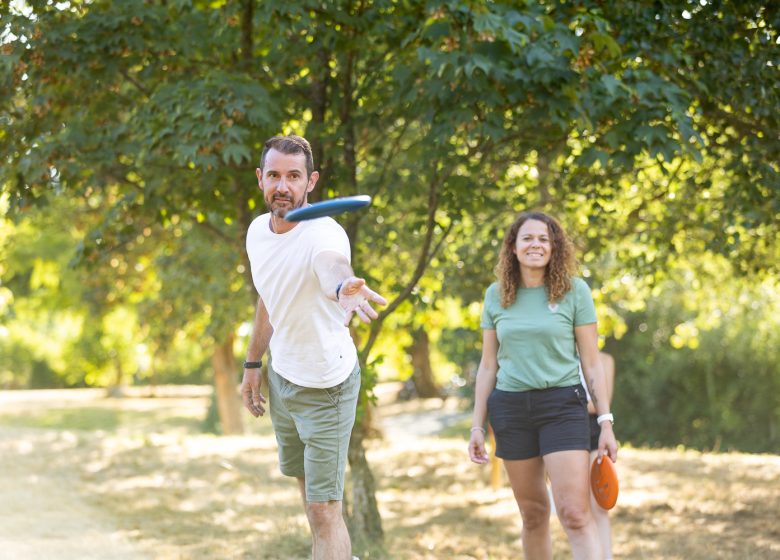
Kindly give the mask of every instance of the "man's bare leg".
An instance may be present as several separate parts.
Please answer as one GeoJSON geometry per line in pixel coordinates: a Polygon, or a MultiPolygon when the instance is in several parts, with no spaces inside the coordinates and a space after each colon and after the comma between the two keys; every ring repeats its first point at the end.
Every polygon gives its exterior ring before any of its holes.
{"type": "Polygon", "coordinates": [[[342,501],[314,502],[307,502],[305,494],[305,483],[303,478],[298,478],[299,486],[312,535],[312,560],[352,560],[351,543],[348,531],[343,518],[343,510],[342,501]]]}

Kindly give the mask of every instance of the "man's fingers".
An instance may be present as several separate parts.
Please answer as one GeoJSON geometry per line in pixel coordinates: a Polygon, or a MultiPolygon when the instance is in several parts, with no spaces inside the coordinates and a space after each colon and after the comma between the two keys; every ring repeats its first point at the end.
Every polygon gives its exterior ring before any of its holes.
{"type": "Polygon", "coordinates": [[[261,405],[259,400],[257,401],[251,401],[247,407],[250,412],[253,416],[258,417],[265,413],[265,407],[261,405]]]}
{"type": "Polygon", "coordinates": [[[265,412],[265,408],[261,405],[267,401],[261,392],[260,393],[259,387],[252,386],[252,391],[251,398],[253,406],[259,413],[261,415],[265,412]]]}
{"type": "Polygon", "coordinates": [[[386,305],[387,303],[386,299],[384,298],[376,292],[366,287],[362,290],[366,298],[378,304],[382,305],[386,305]]]}
{"type": "Polygon", "coordinates": [[[364,300],[359,307],[366,315],[372,319],[377,319],[379,315],[372,307],[367,300],[364,300]]]}
{"type": "Polygon", "coordinates": [[[370,323],[370,319],[364,310],[359,306],[355,309],[356,313],[361,320],[365,323],[370,323]]]}
{"type": "Polygon", "coordinates": [[[343,287],[341,293],[350,296],[350,299],[342,299],[341,304],[346,312],[344,325],[348,326],[354,313],[358,316],[362,322],[369,323],[374,319],[378,318],[379,314],[371,305],[370,301],[383,305],[387,305],[387,301],[380,295],[366,287],[364,279],[356,279],[350,285],[346,291],[343,287]],[[358,288],[353,290],[354,286],[358,288]]]}
{"type": "Polygon", "coordinates": [[[251,392],[245,392],[242,394],[245,407],[254,417],[258,417],[260,414],[258,407],[254,404],[251,392]]]}
{"type": "Polygon", "coordinates": [[[245,376],[241,388],[241,397],[245,407],[254,417],[258,417],[265,413],[265,407],[262,405],[267,401],[260,391],[260,381],[259,376],[254,372],[245,372],[245,376]]]}

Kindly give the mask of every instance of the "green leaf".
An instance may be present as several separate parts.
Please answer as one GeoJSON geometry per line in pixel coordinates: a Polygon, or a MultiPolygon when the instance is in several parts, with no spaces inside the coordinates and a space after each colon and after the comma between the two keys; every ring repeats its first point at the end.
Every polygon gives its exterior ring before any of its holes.
{"type": "Polygon", "coordinates": [[[609,58],[618,58],[621,54],[621,48],[612,36],[605,33],[595,32],[591,32],[588,36],[589,40],[593,43],[595,51],[600,54],[604,51],[609,58]]]}
{"type": "Polygon", "coordinates": [[[238,165],[251,160],[251,154],[247,146],[243,144],[229,144],[224,148],[222,156],[223,161],[227,164],[234,163],[238,165]]]}

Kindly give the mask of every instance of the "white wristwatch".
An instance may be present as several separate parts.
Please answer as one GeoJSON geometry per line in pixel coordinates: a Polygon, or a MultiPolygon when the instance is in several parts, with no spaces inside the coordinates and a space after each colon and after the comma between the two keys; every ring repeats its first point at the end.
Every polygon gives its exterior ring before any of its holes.
{"type": "Polygon", "coordinates": [[[599,425],[603,422],[608,420],[609,421],[614,425],[614,417],[612,413],[606,413],[608,414],[603,414],[598,416],[597,418],[597,422],[599,425]]]}

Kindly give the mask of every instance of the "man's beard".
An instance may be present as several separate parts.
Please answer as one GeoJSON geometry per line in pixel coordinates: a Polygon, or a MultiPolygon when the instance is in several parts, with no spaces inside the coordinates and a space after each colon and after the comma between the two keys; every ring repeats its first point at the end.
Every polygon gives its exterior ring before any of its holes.
{"type": "Polygon", "coordinates": [[[306,202],[306,196],[296,203],[292,197],[282,196],[277,195],[272,197],[271,201],[267,203],[270,212],[277,218],[284,218],[289,211],[302,207],[306,202]],[[274,203],[278,201],[288,201],[288,205],[280,207],[274,207],[274,203]]]}

